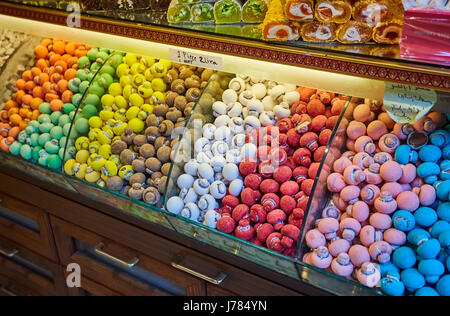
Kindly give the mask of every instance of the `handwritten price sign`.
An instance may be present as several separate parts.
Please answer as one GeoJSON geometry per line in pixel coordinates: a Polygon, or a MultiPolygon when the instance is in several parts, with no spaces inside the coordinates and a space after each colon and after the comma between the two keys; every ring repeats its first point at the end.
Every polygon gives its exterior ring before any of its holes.
{"type": "Polygon", "coordinates": [[[199,54],[188,52],[182,50],[170,48],[169,50],[170,56],[171,61],[190,65],[217,70],[223,70],[223,65],[222,58],[218,57],[199,54]]]}
{"type": "Polygon", "coordinates": [[[409,86],[401,84],[387,83],[384,98],[384,105],[388,113],[395,122],[402,123],[415,123],[429,112],[437,102],[437,93],[433,90],[424,88],[409,86]]]}

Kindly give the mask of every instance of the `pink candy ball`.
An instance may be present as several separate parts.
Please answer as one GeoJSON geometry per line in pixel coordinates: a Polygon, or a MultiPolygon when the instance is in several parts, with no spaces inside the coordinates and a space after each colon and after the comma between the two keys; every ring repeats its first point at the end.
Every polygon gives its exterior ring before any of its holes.
{"type": "Polygon", "coordinates": [[[402,167],[402,176],[399,180],[399,183],[404,184],[409,184],[413,182],[417,175],[417,168],[412,164],[408,164],[403,166],[402,167]]]}
{"type": "Polygon", "coordinates": [[[389,192],[392,194],[393,198],[397,198],[398,195],[404,191],[402,185],[396,182],[390,182],[386,183],[382,186],[381,191],[384,192],[384,191],[389,192]]]}
{"type": "Polygon", "coordinates": [[[406,191],[399,194],[396,200],[397,200],[398,207],[399,209],[408,211],[413,212],[418,209],[420,205],[420,201],[418,196],[414,193],[410,191],[406,191]]]}
{"type": "Polygon", "coordinates": [[[369,252],[367,248],[361,245],[355,245],[350,248],[348,253],[352,262],[354,266],[359,267],[364,263],[370,261],[370,256],[369,252]]]}
{"type": "Polygon", "coordinates": [[[388,161],[381,166],[380,170],[380,174],[383,179],[388,182],[397,182],[402,176],[403,172],[401,166],[401,165],[394,161],[388,161]]]}

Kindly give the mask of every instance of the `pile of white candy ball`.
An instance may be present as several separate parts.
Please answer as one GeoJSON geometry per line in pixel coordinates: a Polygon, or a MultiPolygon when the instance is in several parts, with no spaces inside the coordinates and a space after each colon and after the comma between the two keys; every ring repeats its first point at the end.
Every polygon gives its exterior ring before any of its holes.
{"type": "Polygon", "coordinates": [[[288,84],[281,84],[271,81],[264,81],[245,76],[239,75],[230,81],[229,88],[223,92],[222,101],[216,101],[212,106],[215,122],[204,125],[202,129],[202,137],[196,140],[194,145],[195,157],[185,164],[184,173],[177,180],[177,186],[181,190],[179,196],[171,197],[166,204],[167,210],[173,213],[214,228],[221,215],[216,211],[219,207],[219,201],[228,193],[238,198],[245,185],[238,169],[240,162],[246,158],[256,159],[257,151],[257,145],[250,143],[245,144],[245,137],[251,130],[273,125],[279,120],[290,116],[290,106],[300,100],[300,94],[296,91],[297,86],[288,84]]]}

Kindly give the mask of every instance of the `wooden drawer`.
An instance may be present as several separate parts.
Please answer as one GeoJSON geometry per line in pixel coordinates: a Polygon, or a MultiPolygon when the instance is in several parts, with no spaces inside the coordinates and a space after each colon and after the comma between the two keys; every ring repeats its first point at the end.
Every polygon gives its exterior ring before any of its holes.
{"type": "Polygon", "coordinates": [[[0,237],[0,270],[2,274],[6,276],[11,280],[24,285],[40,295],[49,296],[57,296],[67,295],[65,284],[65,280],[62,267],[52,262],[45,258],[40,256],[18,244],[0,237]]]}
{"type": "Polygon", "coordinates": [[[51,220],[55,235],[57,248],[63,265],[65,266],[71,263],[76,263],[80,265],[82,277],[80,281],[83,285],[83,278],[86,277],[116,291],[122,295],[149,295],[153,296],[182,295],[193,296],[206,294],[205,285],[203,281],[123,245],[119,243],[56,218],[52,216],[51,220]]]}
{"type": "Polygon", "coordinates": [[[11,280],[5,276],[0,274],[0,297],[28,296],[39,296],[39,294],[23,285],[11,280]]]}
{"type": "Polygon", "coordinates": [[[70,296],[119,296],[121,295],[117,292],[112,290],[98,283],[91,280],[84,276],[83,277],[81,285],[81,288],[73,288],[68,290],[70,296]]]}
{"type": "Polygon", "coordinates": [[[46,257],[51,260],[57,262],[56,250],[53,237],[50,226],[49,218],[46,212],[39,208],[2,192],[0,192],[0,235],[14,241],[27,248],[46,257]]]}

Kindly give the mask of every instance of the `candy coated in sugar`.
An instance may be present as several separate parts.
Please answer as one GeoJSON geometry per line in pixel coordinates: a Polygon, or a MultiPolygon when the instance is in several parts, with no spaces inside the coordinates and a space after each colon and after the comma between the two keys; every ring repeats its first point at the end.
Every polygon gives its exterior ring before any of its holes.
{"type": "Polygon", "coordinates": [[[432,208],[426,207],[421,207],[415,211],[414,216],[417,224],[422,227],[427,228],[431,226],[437,221],[438,217],[436,213],[432,208]]]}
{"type": "Polygon", "coordinates": [[[423,260],[419,262],[418,269],[420,273],[424,276],[427,283],[433,283],[431,284],[437,283],[439,279],[445,272],[445,268],[443,264],[438,260],[434,259],[430,259],[426,260],[423,260]]]}
{"type": "Polygon", "coordinates": [[[425,286],[425,279],[422,274],[421,274],[415,269],[410,268],[405,270],[401,272],[401,280],[409,291],[414,292],[419,289],[425,286]]]}
{"type": "Polygon", "coordinates": [[[436,288],[438,292],[441,296],[450,296],[450,275],[446,275],[440,279],[437,284],[436,288]]]}
{"type": "Polygon", "coordinates": [[[433,259],[437,257],[440,252],[441,248],[441,246],[438,240],[433,238],[434,239],[429,239],[429,240],[422,243],[417,249],[417,254],[423,258],[426,259],[433,259]]]}
{"type": "Polygon", "coordinates": [[[388,272],[384,274],[382,273],[383,277],[380,282],[380,286],[383,292],[391,296],[401,296],[404,294],[405,288],[404,284],[400,281],[400,275],[398,271],[388,271],[388,272]]]}
{"type": "Polygon", "coordinates": [[[424,287],[416,291],[415,296],[430,297],[436,297],[440,296],[438,292],[432,288],[430,287],[424,287]]]}
{"type": "Polygon", "coordinates": [[[414,266],[416,262],[416,255],[414,251],[411,248],[407,247],[401,247],[394,251],[394,252],[392,256],[392,260],[393,262],[398,268],[403,269],[408,269],[414,267],[414,266]]]}
{"type": "Polygon", "coordinates": [[[437,162],[441,159],[442,155],[441,149],[439,147],[432,145],[429,145],[422,147],[419,152],[419,157],[421,161],[426,162],[437,162]]]}

